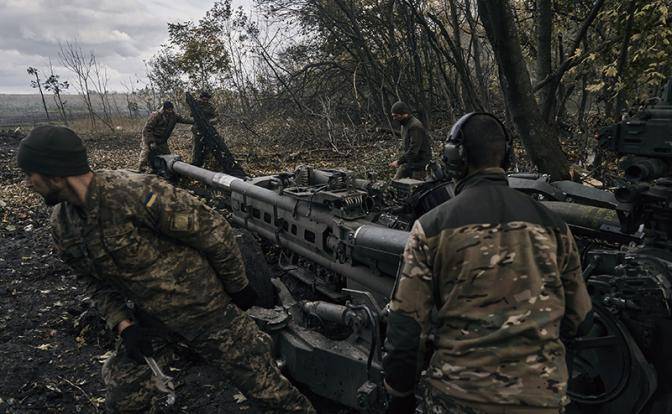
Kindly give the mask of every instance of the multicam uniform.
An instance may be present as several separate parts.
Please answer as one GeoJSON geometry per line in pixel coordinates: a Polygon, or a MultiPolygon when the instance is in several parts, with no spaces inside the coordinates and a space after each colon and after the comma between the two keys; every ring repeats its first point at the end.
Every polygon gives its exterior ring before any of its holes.
{"type": "MultiPolygon", "coordinates": [[[[314,412],[309,402],[281,375],[272,358],[270,337],[258,329],[255,323],[232,303],[230,295],[242,291],[248,284],[240,254],[229,225],[221,216],[183,190],[175,188],[157,177],[122,171],[96,171],[83,207],[79,208],[67,203],[57,205],[52,216],[53,233],[57,248],[65,262],[71,266],[86,285],[87,294],[94,302],[111,330],[122,320],[130,319],[160,336],[185,343],[208,361],[222,370],[242,392],[265,412],[314,412]]],[[[122,353],[117,352],[104,366],[103,375],[107,388],[106,408],[110,411],[148,410],[157,394],[150,380],[151,373],[147,365],[136,365],[122,353]]],[[[160,347],[156,360],[161,364],[171,359],[170,347],[160,347]]]]}
{"type": "Polygon", "coordinates": [[[573,336],[591,308],[590,300],[581,274],[580,259],[575,242],[567,226],[541,204],[509,187],[502,169],[488,169],[467,177],[456,188],[457,196],[421,217],[414,225],[404,252],[404,263],[398,284],[390,304],[391,311],[386,342],[387,355],[384,363],[388,390],[394,395],[407,395],[413,392],[416,379],[407,372],[414,372],[422,333],[430,332],[430,313],[436,308],[434,352],[423,380],[424,394],[429,414],[513,412],[558,413],[567,402],[565,351],[559,334],[573,336]]]}
{"type": "Polygon", "coordinates": [[[431,139],[422,123],[416,118],[412,116],[402,122],[401,133],[403,145],[403,153],[397,161],[399,166],[395,175],[395,179],[411,177],[409,178],[423,179],[425,175],[425,168],[431,159],[432,155],[431,146],[431,139]]]}
{"type": "MultiPolygon", "coordinates": [[[[203,165],[207,148],[199,131],[195,123],[192,127],[193,142],[192,159],[192,165],[199,166],[199,167],[203,165]]],[[[206,102],[202,101],[197,101],[197,104],[206,119],[211,122],[217,119],[217,113],[214,105],[209,101],[206,102]]]]}
{"type": "Polygon", "coordinates": [[[176,123],[193,124],[193,120],[181,116],[175,113],[169,114],[161,110],[151,114],[143,128],[142,135],[141,151],[138,170],[143,171],[148,167],[150,155],[157,155],[170,154],[170,150],[168,146],[167,141],[175,127],[176,123]],[[153,144],[153,148],[149,147],[153,144]]]}

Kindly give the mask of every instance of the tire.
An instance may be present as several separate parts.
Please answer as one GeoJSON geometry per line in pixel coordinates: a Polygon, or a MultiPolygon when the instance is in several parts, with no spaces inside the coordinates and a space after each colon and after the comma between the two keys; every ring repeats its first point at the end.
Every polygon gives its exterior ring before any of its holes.
{"type": "Polygon", "coordinates": [[[238,228],[233,229],[244,263],[246,274],[249,282],[256,292],[258,297],[255,305],[266,308],[273,308],[276,302],[276,295],[275,288],[270,280],[273,276],[273,272],[268,264],[259,244],[252,233],[247,230],[238,228]]]}

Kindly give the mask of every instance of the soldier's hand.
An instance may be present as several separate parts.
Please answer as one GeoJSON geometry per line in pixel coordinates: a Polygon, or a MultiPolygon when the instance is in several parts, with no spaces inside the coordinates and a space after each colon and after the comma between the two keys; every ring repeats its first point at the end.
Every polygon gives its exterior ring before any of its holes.
{"type": "Polygon", "coordinates": [[[138,364],[144,364],[145,362],[144,357],[153,357],[154,351],[150,339],[139,325],[134,324],[125,328],[120,334],[123,342],[126,355],[138,364]]]}
{"type": "Polygon", "coordinates": [[[399,164],[397,160],[395,160],[391,162],[387,165],[390,167],[394,168],[398,168],[399,166],[399,164]]]}
{"type": "Polygon", "coordinates": [[[255,303],[258,297],[256,292],[252,286],[248,282],[248,284],[245,288],[238,292],[230,294],[232,300],[239,308],[243,310],[247,310],[252,307],[255,303]]]}

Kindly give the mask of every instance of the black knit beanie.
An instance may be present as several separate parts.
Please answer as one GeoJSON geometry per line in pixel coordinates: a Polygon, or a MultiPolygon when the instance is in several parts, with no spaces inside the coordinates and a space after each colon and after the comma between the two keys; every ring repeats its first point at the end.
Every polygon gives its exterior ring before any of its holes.
{"type": "Polygon", "coordinates": [[[49,176],[58,176],[63,177],[81,175],[90,171],[86,149],[81,140],[74,131],[68,128],[57,126],[41,126],[33,128],[28,136],[22,139],[19,145],[17,160],[18,167],[27,172],[34,172],[49,176]]]}
{"type": "Polygon", "coordinates": [[[411,112],[410,108],[405,102],[401,101],[397,101],[392,105],[391,109],[391,113],[400,114],[410,114],[411,112]]]}

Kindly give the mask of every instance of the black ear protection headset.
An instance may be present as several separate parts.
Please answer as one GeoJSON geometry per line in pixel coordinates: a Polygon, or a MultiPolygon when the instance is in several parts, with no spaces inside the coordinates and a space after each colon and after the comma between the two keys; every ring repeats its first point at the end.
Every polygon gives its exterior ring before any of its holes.
{"type": "Polygon", "coordinates": [[[512,144],[511,138],[508,134],[504,125],[499,119],[490,113],[480,112],[472,112],[464,115],[453,124],[446,142],[444,146],[443,157],[443,161],[449,174],[455,178],[462,178],[466,175],[467,169],[467,155],[464,149],[464,138],[462,129],[467,122],[475,115],[485,115],[490,117],[496,121],[501,127],[505,137],[505,152],[501,167],[506,170],[509,166],[511,160],[512,144]]]}

